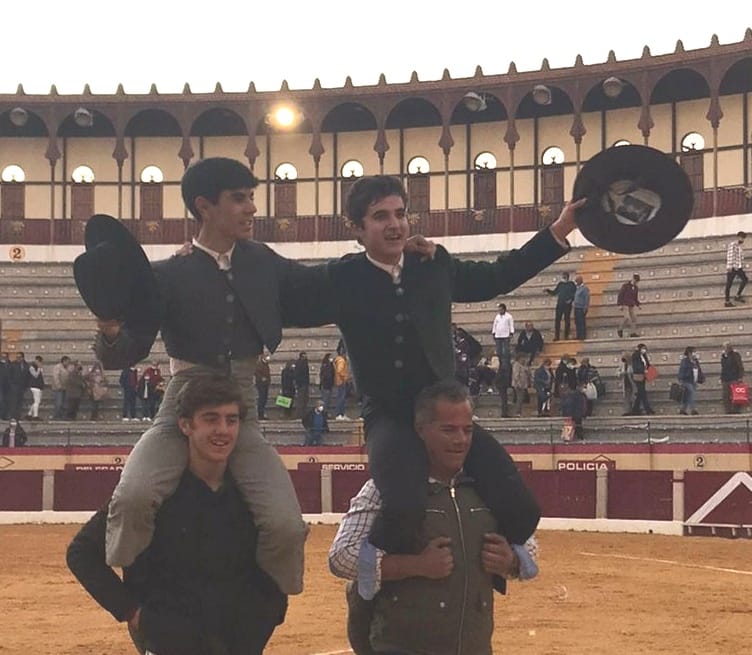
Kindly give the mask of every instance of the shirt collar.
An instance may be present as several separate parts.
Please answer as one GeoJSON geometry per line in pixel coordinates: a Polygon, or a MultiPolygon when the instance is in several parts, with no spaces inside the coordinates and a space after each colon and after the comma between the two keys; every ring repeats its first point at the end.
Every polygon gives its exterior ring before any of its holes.
{"type": "Polygon", "coordinates": [[[402,271],[404,267],[404,253],[401,254],[399,262],[393,265],[389,264],[385,264],[374,259],[366,252],[366,257],[373,265],[389,274],[392,280],[396,282],[400,280],[402,271]]]}
{"type": "Polygon", "coordinates": [[[199,243],[194,236],[192,243],[193,247],[198,249],[204,252],[213,258],[217,264],[221,269],[220,262],[220,256],[225,255],[230,263],[235,246],[234,242],[229,250],[224,253],[220,253],[210,249],[203,245],[199,243]]]}

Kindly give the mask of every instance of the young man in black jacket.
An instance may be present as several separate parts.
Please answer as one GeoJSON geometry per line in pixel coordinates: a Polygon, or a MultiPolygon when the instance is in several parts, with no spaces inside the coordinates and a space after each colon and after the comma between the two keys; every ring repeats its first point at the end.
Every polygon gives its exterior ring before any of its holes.
{"type": "Polygon", "coordinates": [[[258,567],[255,557],[257,528],[227,468],[228,458],[235,445],[245,408],[237,382],[220,374],[201,374],[187,381],[177,396],[178,424],[189,444],[189,464],[174,494],[164,502],[156,516],[155,532],[150,545],[123,573],[123,580],[105,562],[106,508],[97,512],[75,537],[67,551],[68,566],[91,596],[120,622],[126,622],[138,651],[174,655],[260,655],[276,626],[283,622],[288,600],[271,578],[258,567]]]}

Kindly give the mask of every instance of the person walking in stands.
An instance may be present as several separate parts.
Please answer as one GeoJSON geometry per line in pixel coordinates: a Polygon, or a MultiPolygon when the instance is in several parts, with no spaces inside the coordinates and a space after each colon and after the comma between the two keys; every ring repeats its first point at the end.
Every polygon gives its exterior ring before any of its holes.
{"type": "Polygon", "coordinates": [[[505,303],[498,303],[498,312],[494,319],[491,332],[494,338],[496,347],[496,353],[500,361],[506,361],[507,365],[511,365],[511,357],[510,342],[514,334],[514,320],[512,315],[507,311],[507,307],[505,303]]]}
{"type": "Polygon", "coordinates": [[[704,383],[705,377],[700,364],[698,355],[693,347],[687,347],[681,360],[678,373],[678,380],[684,389],[683,393],[683,397],[680,407],[679,414],[686,415],[690,413],[693,415],[698,415],[695,405],[695,398],[698,385],[704,383]]]}
{"type": "Polygon", "coordinates": [[[544,345],[544,340],[539,330],[535,328],[533,322],[529,321],[525,323],[525,330],[520,333],[517,343],[516,352],[520,353],[524,353],[528,355],[527,361],[527,365],[531,366],[536,356],[543,351],[544,345]]]}
{"type": "Polygon", "coordinates": [[[568,272],[564,272],[561,279],[553,289],[546,289],[545,293],[557,297],[555,313],[555,332],[554,341],[560,341],[560,330],[562,317],[564,321],[564,338],[569,339],[570,330],[571,312],[576,290],[576,286],[574,282],[570,281],[568,272]]]}
{"type": "Polygon", "coordinates": [[[65,393],[66,401],[66,417],[69,421],[77,419],[81,401],[85,393],[87,388],[82,366],[76,359],[72,364],[66,383],[65,393]]]}
{"type": "Polygon", "coordinates": [[[259,355],[254,375],[254,382],[257,393],[257,418],[260,420],[266,420],[266,409],[271,381],[271,373],[269,364],[270,360],[269,353],[259,355]]]}
{"type": "Polygon", "coordinates": [[[721,370],[720,377],[725,414],[737,414],[741,412],[741,406],[733,404],[732,401],[730,385],[733,383],[742,383],[744,374],[744,366],[740,354],[734,350],[730,342],[727,341],[722,344],[724,349],[720,358],[721,370]]]}
{"type": "Polygon", "coordinates": [[[334,368],[335,372],[334,381],[334,386],[336,393],[336,420],[346,420],[345,408],[348,389],[351,378],[349,368],[349,364],[344,346],[340,348],[338,345],[337,354],[334,360],[334,368]]]}
{"type": "Polygon", "coordinates": [[[300,352],[295,365],[295,405],[299,419],[303,419],[308,409],[308,404],[310,396],[310,370],[306,352],[300,352]]]}
{"type": "Polygon", "coordinates": [[[45,384],[42,365],[44,359],[40,356],[36,356],[34,360],[29,367],[29,386],[32,396],[32,401],[27,418],[32,421],[36,421],[40,420],[39,415],[39,409],[45,384]]]}
{"type": "Polygon", "coordinates": [[[291,403],[289,407],[285,407],[284,412],[285,418],[291,418],[293,409],[295,405],[295,398],[296,394],[295,379],[296,360],[288,360],[281,371],[280,376],[281,395],[290,399],[291,403]]]}
{"type": "Polygon", "coordinates": [[[623,393],[623,416],[627,416],[631,415],[634,398],[635,389],[632,377],[632,356],[630,352],[624,352],[621,357],[620,363],[617,369],[617,378],[620,380],[623,393]]]}
{"type": "Polygon", "coordinates": [[[153,361],[144,371],[139,381],[138,396],[141,402],[144,421],[152,421],[156,415],[160,396],[158,389],[163,380],[158,362],[153,361]]]}
{"type": "Polygon", "coordinates": [[[597,395],[597,387],[601,380],[598,369],[592,364],[589,357],[583,357],[580,362],[580,366],[577,370],[577,382],[578,388],[584,391],[586,396],[586,405],[587,409],[586,416],[589,417],[593,415],[594,404],[597,397],[592,399],[588,396],[587,390],[588,386],[592,384],[595,389],[597,395]]]}
{"type": "Polygon", "coordinates": [[[0,420],[8,420],[9,416],[9,395],[10,373],[10,364],[8,352],[0,353],[0,420]]]}
{"type": "Polygon", "coordinates": [[[628,325],[630,329],[629,337],[638,337],[637,324],[635,313],[635,307],[640,308],[638,284],[640,280],[639,274],[634,274],[631,280],[624,283],[620,289],[617,298],[617,305],[621,310],[623,315],[623,319],[617,332],[619,337],[623,337],[624,330],[628,325]]]}
{"type": "Polygon", "coordinates": [[[334,386],[334,381],[335,373],[333,361],[330,353],[325,353],[319,366],[319,382],[320,398],[323,404],[325,411],[328,412],[331,405],[332,393],[334,386]]]}
{"type": "Polygon", "coordinates": [[[306,412],[302,419],[303,428],[307,431],[303,446],[318,446],[322,445],[322,438],[324,434],[329,432],[328,419],[327,413],[324,405],[322,401],[318,401],[315,406],[306,412]]]}
{"type": "Polygon", "coordinates": [[[57,364],[52,368],[52,387],[54,403],[54,407],[52,420],[62,420],[65,416],[66,401],[65,394],[65,390],[70,367],[71,359],[67,356],[63,356],[57,364]]]}
{"type": "Polygon", "coordinates": [[[136,400],[138,392],[139,372],[135,366],[131,366],[122,370],[120,375],[119,382],[123,395],[122,418],[123,421],[137,420],[136,405],[136,400]]]}
{"type": "Polygon", "coordinates": [[[575,326],[576,340],[586,340],[586,318],[590,304],[590,293],[589,289],[584,283],[582,275],[577,275],[575,278],[576,289],[573,302],[575,326]]]}
{"type": "Polygon", "coordinates": [[[91,400],[91,405],[90,420],[95,421],[99,419],[99,413],[101,401],[108,395],[108,382],[101,363],[97,359],[89,369],[85,376],[85,380],[87,385],[87,390],[91,400]]]}
{"type": "Polygon", "coordinates": [[[512,362],[512,386],[515,392],[515,415],[519,418],[522,414],[522,407],[529,393],[529,389],[532,385],[532,377],[530,369],[527,363],[527,356],[524,354],[518,354],[512,362]]]}
{"type": "Polygon", "coordinates": [[[647,396],[646,383],[646,372],[650,364],[647,347],[643,342],[636,346],[631,356],[632,372],[632,378],[635,389],[635,398],[631,410],[631,415],[640,415],[642,407],[647,415],[654,415],[655,413],[650,404],[647,396]]]}
{"type": "Polygon", "coordinates": [[[726,269],[727,273],[725,291],[725,307],[732,307],[736,306],[731,302],[730,294],[733,283],[737,277],[740,281],[739,286],[734,301],[742,303],[746,302],[742,295],[742,293],[748,281],[747,275],[744,270],[743,255],[743,244],[747,234],[743,231],[739,231],[735,240],[728,244],[726,252],[726,269]]]}
{"type": "Polygon", "coordinates": [[[16,359],[10,364],[9,373],[9,399],[8,403],[9,407],[9,417],[12,418],[20,419],[25,392],[29,385],[29,366],[25,359],[24,353],[20,352],[16,354],[16,359]]]}
{"type": "Polygon", "coordinates": [[[551,370],[552,362],[550,358],[545,358],[541,364],[535,371],[533,377],[533,384],[536,392],[537,400],[537,417],[550,416],[550,406],[554,381],[554,376],[551,370]]]}

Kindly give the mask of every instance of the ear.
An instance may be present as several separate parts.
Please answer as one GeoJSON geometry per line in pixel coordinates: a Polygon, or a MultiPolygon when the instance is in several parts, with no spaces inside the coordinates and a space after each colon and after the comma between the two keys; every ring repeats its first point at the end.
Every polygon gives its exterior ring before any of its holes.
{"type": "Polygon", "coordinates": [[[195,206],[201,217],[203,222],[209,209],[209,208],[214,206],[214,204],[204,196],[198,196],[194,201],[195,206]]]}
{"type": "Polygon", "coordinates": [[[193,427],[192,420],[188,418],[182,417],[178,417],[178,426],[181,432],[185,437],[189,437],[192,431],[193,427]]]}

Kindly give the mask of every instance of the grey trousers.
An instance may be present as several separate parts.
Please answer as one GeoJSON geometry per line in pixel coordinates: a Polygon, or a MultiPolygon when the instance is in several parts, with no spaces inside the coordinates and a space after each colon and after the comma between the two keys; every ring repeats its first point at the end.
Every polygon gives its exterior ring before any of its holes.
{"type": "MultiPolygon", "coordinates": [[[[237,363],[233,362],[232,373],[241,386],[249,412],[241,426],[237,444],[229,460],[230,471],[251,511],[259,531],[259,536],[256,556],[259,566],[271,576],[284,594],[296,594],[302,592],[304,565],[304,545],[308,529],[302,518],[300,506],[288,472],[277,452],[262,436],[254,411],[255,404],[254,365],[244,361],[237,363]]],[[[155,514],[163,501],[175,491],[188,462],[187,440],[177,426],[176,399],[178,391],[189,378],[210,369],[198,366],[177,373],[170,381],[154,423],[141,437],[130,454],[109,505],[106,546],[107,565],[121,567],[129,565],[149,544],[153,535],[155,514]]]]}

